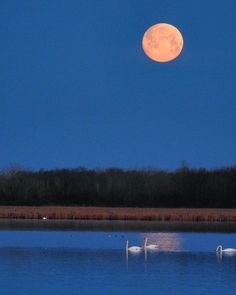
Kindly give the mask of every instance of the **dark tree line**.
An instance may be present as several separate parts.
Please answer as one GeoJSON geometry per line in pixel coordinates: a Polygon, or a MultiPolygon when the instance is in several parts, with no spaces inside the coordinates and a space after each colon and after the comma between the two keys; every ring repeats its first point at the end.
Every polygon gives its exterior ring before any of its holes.
{"type": "Polygon", "coordinates": [[[90,170],[83,168],[74,169],[46,170],[33,171],[18,169],[10,169],[6,171],[0,171],[0,205],[67,205],[94,206],[163,207],[195,207],[236,208],[236,166],[232,167],[214,170],[198,169],[190,169],[184,166],[173,172],[158,170],[145,169],[141,170],[125,170],[114,168],[103,170],[90,170]]]}

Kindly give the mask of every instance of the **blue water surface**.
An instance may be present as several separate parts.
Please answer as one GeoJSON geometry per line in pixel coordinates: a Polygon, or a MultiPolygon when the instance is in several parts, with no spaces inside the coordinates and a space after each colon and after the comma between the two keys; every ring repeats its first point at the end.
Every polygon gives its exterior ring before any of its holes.
{"type": "Polygon", "coordinates": [[[227,255],[217,256],[215,250],[217,245],[221,244],[225,247],[236,247],[236,233],[182,232],[104,231],[100,231],[20,230],[0,230],[0,294],[55,294],[59,295],[70,294],[142,294],[179,295],[188,294],[192,295],[199,294],[236,294],[236,255],[227,255]],[[150,243],[156,243],[159,247],[158,251],[152,252],[126,255],[125,242],[128,238],[130,245],[142,245],[145,235],[150,243]]]}

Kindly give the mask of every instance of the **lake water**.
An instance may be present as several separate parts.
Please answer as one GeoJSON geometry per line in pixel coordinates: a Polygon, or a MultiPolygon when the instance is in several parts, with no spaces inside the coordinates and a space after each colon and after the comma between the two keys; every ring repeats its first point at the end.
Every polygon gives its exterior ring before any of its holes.
{"type": "Polygon", "coordinates": [[[236,232],[233,228],[227,233],[230,227],[225,224],[225,232],[222,227],[214,227],[202,226],[200,231],[189,231],[190,227],[181,232],[180,227],[169,225],[169,229],[164,225],[153,231],[153,224],[147,223],[136,223],[133,229],[134,223],[104,223],[81,223],[71,222],[69,228],[68,223],[53,222],[47,221],[46,223],[29,221],[0,221],[0,294],[137,294],[183,295],[208,294],[236,294],[236,256],[232,255],[217,256],[215,250],[217,245],[221,244],[225,247],[236,247],[236,232]],[[125,242],[128,238],[130,245],[142,245],[144,237],[148,237],[150,243],[157,243],[160,251],[152,252],[126,255],[125,242]]]}

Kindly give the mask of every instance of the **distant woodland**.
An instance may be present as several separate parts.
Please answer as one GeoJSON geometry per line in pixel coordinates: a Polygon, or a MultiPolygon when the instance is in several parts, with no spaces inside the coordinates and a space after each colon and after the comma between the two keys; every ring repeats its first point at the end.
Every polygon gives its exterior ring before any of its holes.
{"type": "Polygon", "coordinates": [[[116,168],[91,170],[83,168],[73,169],[63,169],[31,171],[18,168],[13,168],[0,171],[0,205],[50,205],[95,206],[130,207],[166,207],[173,208],[177,207],[208,208],[236,208],[236,166],[232,167],[213,170],[199,169],[192,169],[184,166],[174,171],[166,171],[149,169],[129,170],[118,169],[116,168]]]}

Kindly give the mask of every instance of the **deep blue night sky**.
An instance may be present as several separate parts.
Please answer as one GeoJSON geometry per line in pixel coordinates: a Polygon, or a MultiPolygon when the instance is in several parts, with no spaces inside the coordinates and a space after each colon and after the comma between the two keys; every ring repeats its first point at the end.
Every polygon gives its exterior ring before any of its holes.
{"type": "Polygon", "coordinates": [[[38,1],[24,0],[2,0],[0,6],[0,169],[16,164],[35,169],[85,166],[89,168],[104,167],[142,168],[150,166],[155,168],[172,169],[179,167],[184,159],[192,167],[203,167],[212,168],[236,164],[236,99],[235,95],[236,59],[236,0],[183,0],[179,1],[167,0],[42,0],[38,1]],[[180,57],[169,63],[156,63],[145,56],[141,47],[143,33],[150,26],[161,21],[175,25],[182,32],[184,39],[184,48],[180,57]]]}

